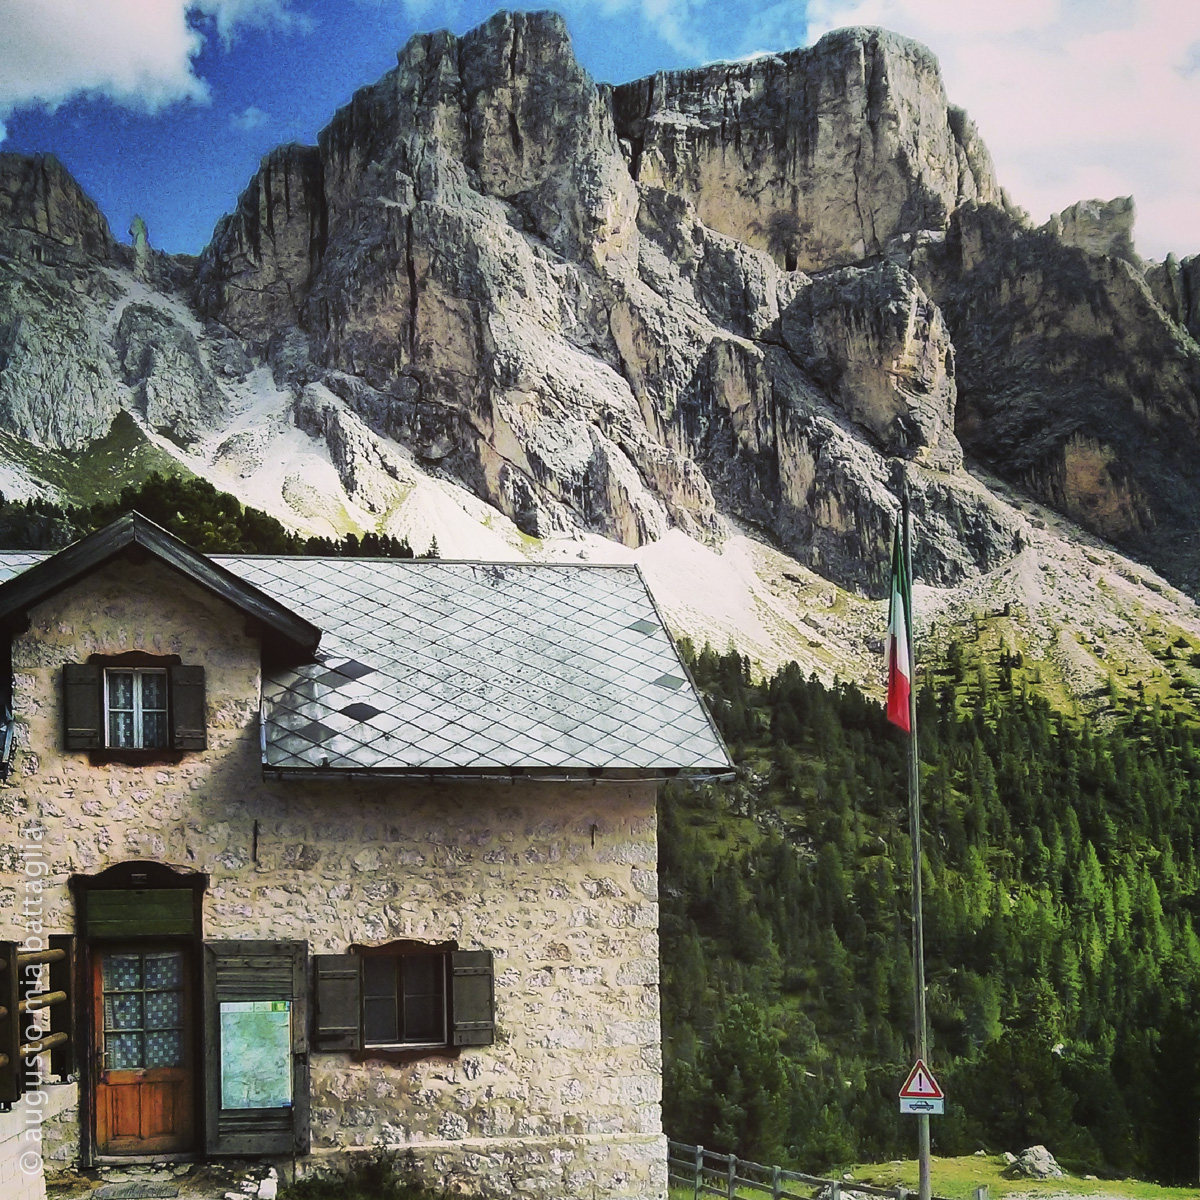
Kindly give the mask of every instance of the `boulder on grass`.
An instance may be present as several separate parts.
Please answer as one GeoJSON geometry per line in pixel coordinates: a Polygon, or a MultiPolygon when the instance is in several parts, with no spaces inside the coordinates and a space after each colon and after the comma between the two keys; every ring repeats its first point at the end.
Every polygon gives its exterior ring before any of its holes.
{"type": "Polygon", "coordinates": [[[1036,1145],[1025,1150],[1008,1166],[1004,1173],[1009,1178],[1023,1177],[1040,1179],[1061,1178],[1064,1173],[1046,1147],[1042,1145],[1036,1145]]]}

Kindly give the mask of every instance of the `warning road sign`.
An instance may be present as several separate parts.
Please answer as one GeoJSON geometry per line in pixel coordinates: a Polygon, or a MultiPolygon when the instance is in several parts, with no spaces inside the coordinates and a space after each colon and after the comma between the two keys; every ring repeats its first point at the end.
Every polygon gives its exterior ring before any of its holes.
{"type": "Polygon", "coordinates": [[[901,1112],[934,1115],[944,1115],[944,1093],[932,1073],[922,1060],[918,1060],[909,1074],[899,1094],[901,1112]]]}

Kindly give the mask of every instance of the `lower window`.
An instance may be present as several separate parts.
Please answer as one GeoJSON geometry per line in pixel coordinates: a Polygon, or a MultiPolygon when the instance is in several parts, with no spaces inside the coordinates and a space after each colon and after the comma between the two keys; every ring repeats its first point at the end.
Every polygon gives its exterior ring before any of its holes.
{"type": "Polygon", "coordinates": [[[438,954],[375,955],[362,958],[364,1045],[368,1047],[406,1046],[438,1046],[447,1044],[446,976],[448,955],[438,954]]]}
{"type": "Polygon", "coordinates": [[[450,1053],[462,1046],[491,1044],[495,1038],[494,956],[487,950],[460,950],[452,943],[431,944],[402,941],[379,946],[354,946],[348,954],[314,956],[315,1038],[318,1050],[353,1050],[366,1056],[402,1059],[434,1053],[450,1053]]]}

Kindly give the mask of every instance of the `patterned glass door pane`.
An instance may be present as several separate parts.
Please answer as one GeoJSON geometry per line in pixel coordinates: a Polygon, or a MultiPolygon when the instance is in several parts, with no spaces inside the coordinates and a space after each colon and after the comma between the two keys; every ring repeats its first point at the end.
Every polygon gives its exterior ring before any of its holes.
{"type": "Polygon", "coordinates": [[[111,1070],[182,1066],[185,1062],[183,1028],[183,998],[184,968],[182,951],[150,951],[141,953],[106,953],[102,957],[105,1068],[111,1070]]]}

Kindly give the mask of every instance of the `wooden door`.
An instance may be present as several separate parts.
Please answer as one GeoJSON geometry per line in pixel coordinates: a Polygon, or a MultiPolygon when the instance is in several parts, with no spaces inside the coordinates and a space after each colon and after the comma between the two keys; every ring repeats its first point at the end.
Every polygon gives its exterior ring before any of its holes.
{"type": "Polygon", "coordinates": [[[94,1087],[97,1150],[98,1154],[137,1155],[188,1151],[194,1147],[193,972],[189,948],[180,946],[95,947],[93,954],[94,1027],[97,1056],[94,1087]]]}

